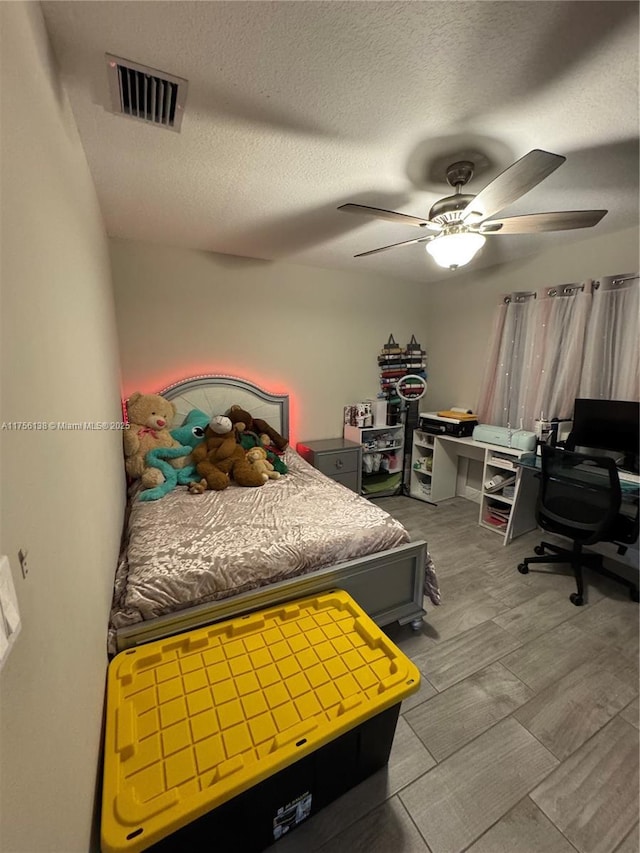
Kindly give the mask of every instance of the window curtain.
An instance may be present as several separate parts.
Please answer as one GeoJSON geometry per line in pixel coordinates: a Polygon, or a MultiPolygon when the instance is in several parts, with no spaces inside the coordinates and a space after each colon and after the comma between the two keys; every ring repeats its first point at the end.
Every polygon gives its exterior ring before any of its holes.
{"type": "Polygon", "coordinates": [[[623,400],[638,400],[640,395],[640,349],[639,345],[640,291],[640,278],[620,276],[600,279],[592,297],[593,304],[586,332],[585,356],[578,397],[623,400]],[[622,279],[619,284],[613,283],[622,279]]]}
{"type": "Polygon", "coordinates": [[[528,429],[532,429],[535,418],[571,418],[575,399],[578,395],[587,325],[591,307],[592,295],[589,281],[581,289],[570,286],[559,289],[552,289],[536,300],[536,312],[532,360],[527,367],[531,373],[536,390],[531,392],[530,405],[522,414],[528,429]]]}
{"type": "Polygon", "coordinates": [[[534,293],[516,293],[505,296],[496,313],[493,336],[477,411],[481,422],[532,430],[535,418],[568,418],[572,416],[574,399],[579,396],[613,399],[640,399],[639,302],[640,283],[637,276],[619,276],[605,279],[544,289],[534,293]]]}
{"type": "Polygon", "coordinates": [[[492,346],[483,383],[483,389],[478,407],[480,422],[517,428],[526,404],[527,396],[530,392],[527,368],[531,355],[535,308],[534,294],[515,293],[505,298],[497,311],[492,340],[492,346]]]}

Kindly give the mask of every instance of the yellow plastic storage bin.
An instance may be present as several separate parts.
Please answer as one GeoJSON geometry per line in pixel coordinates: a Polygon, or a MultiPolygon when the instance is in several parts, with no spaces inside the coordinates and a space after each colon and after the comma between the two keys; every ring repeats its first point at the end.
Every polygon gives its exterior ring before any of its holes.
{"type": "Polygon", "coordinates": [[[243,853],[264,849],[308,816],[387,763],[401,700],[419,688],[420,673],[345,591],[339,590],[300,600],[122,652],[110,662],[108,677],[101,837],[103,852],[199,849],[200,842],[223,851],[225,839],[243,853]]]}

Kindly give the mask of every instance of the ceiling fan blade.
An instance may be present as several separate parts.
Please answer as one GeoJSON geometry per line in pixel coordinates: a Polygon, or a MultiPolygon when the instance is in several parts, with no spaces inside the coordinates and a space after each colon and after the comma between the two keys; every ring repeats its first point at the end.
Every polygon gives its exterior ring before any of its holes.
{"type": "Polygon", "coordinates": [[[608,210],[582,210],[580,211],[571,211],[553,212],[524,215],[495,220],[484,221],[477,229],[482,234],[524,234],[575,229],[593,227],[607,214],[608,210]]]}
{"type": "Polygon", "coordinates": [[[461,219],[471,225],[486,219],[515,201],[528,192],[561,165],[566,159],[565,157],[538,149],[534,149],[515,162],[492,181],[463,209],[461,219]]]}
{"type": "Polygon", "coordinates": [[[428,242],[433,239],[435,235],[433,235],[402,242],[382,247],[372,250],[355,255],[356,258],[371,255],[391,249],[398,247],[410,245],[412,244],[428,242]]]}
{"type": "Polygon", "coordinates": [[[336,209],[347,212],[367,215],[400,224],[410,225],[418,227],[434,227],[440,230],[440,226],[436,223],[431,223],[427,220],[422,219],[409,215],[363,205],[349,203],[340,206],[336,209]]]}

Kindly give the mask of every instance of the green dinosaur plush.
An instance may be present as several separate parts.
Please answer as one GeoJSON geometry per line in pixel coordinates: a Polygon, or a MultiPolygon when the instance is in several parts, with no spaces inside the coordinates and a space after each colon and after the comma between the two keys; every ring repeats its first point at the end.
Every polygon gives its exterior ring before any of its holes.
{"type": "Polygon", "coordinates": [[[177,448],[155,448],[148,452],[146,458],[147,464],[160,469],[165,477],[165,481],[156,487],[144,490],[140,493],[139,500],[144,501],[158,500],[178,485],[187,485],[198,478],[195,465],[187,465],[181,469],[175,469],[165,460],[189,455],[197,445],[204,440],[206,427],[209,423],[210,417],[200,410],[194,409],[188,415],[183,425],[174,429],[170,430],[172,437],[179,442],[181,446],[177,448]]]}

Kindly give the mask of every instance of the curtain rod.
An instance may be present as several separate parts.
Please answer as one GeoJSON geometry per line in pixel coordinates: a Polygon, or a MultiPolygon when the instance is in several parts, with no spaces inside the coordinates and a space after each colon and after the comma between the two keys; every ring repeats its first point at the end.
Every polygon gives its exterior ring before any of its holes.
{"type": "Polygon", "coordinates": [[[614,279],[613,282],[614,285],[617,285],[627,281],[637,280],[640,276],[639,274],[632,274],[634,275],[623,276],[614,279]]]}
{"type": "Polygon", "coordinates": [[[536,292],[517,292],[503,297],[503,304],[510,304],[512,301],[517,302],[521,302],[525,301],[530,298],[536,298],[536,292]]]}
{"type": "MultiPolygon", "coordinates": [[[[616,286],[630,281],[637,280],[640,276],[637,274],[632,274],[628,275],[624,275],[614,278],[611,282],[611,286],[616,286]]],[[[598,280],[593,282],[593,289],[596,290],[600,287],[601,282],[598,280]]]]}
{"type": "Polygon", "coordinates": [[[565,295],[570,294],[576,291],[584,291],[584,284],[579,284],[568,284],[557,286],[559,287],[549,288],[547,291],[547,295],[553,297],[557,295],[565,295]]]}
{"type": "MultiPolygon", "coordinates": [[[[548,288],[546,292],[547,296],[553,297],[559,295],[568,295],[577,291],[584,291],[586,284],[574,283],[570,283],[554,287],[548,288]]],[[[529,292],[517,292],[503,296],[503,304],[509,304],[512,302],[523,302],[530,298],[536,299],[537,295],[535,291],[529,292]]],[[[640,274],[629,274],[620,276],[613,279],[611,283],[614,286],[638,279],[640,278],[640,274]]],[[[592,290],[598,290],[601,283],[598,279],[591,283],[592,290]]]]}

